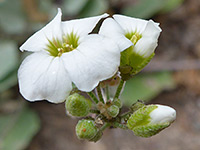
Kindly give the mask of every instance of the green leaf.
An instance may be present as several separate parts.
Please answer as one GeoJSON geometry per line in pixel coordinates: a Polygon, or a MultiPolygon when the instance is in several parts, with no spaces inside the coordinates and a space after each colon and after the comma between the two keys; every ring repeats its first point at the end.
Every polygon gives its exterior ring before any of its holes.
{"type": "Polygon", "coordinates": [[[82,9],[83,9],[86,4],[87,4],[88,0],[65,0],[63,3],[62,7],[61,5],[64,14],[69,15],[78,15],[82,9]]]}
{"type": "Polygon", "coordinates": [[[165,4],[166,3],[162,1],[164,0],[139,0],[137,4],[128,6],[123,8],[122,10],[122,14],[127,15],[133,17],[141,18],[146,19],[151,17],[161,10],[164,6],[165,4]]]}
{"type": "Polygon", "coordinates": [[[0,27],[6,32],[10,34],[19,34],[23,32],[26,28],[26,17],[24,12],[23,11],[22,7],[22,3],[21,1],[13,0],[3,0],[1,1],[0,2],[0,27]]]}
{"type": "Polygon", "coordinates": [[[8,41],[1,41],[0,43],[1,47],[0,50],[0,93],[6,90],[15,85],[16,85],[17,81],[17,71],[19,64],[19,59],[17,49],[17,45],[14,41],[10,41],[6,40],[8,41]]]}
{"type": "Polygon", "coordinates": [[[19,112],[7,115],[0,115],[0,149],[5,150],[21,150],[26,148],[34,135],[39,131],[40,126],[40,122],[39,118],[35,112],[28,108],[24,108],[19,112]]]}
{"type": "Polygon", "coordinates": [[[165,5],[164,8],[162,8],[161,12],[164,13],[166,13],[172,11],[178,7],[182,4],[184,0],[167,0],[165,5]]]}
{"type": "Polygon", "coordinates": [[[161,92],[166,89],[171,89],[175,87],[175,84],[171,75],[169,72],[160,72],[162,73],[143,74],[138,75],[127,81],[126,85],[123,92],[121,96],[122,102],[123,100],[124,105],[129,106],[134,103],[138,100],[148,101],[155,97],[161,92]]]}
{"type": "Polygon", "coordinates": [[[87,4],[85,6],[79,14],[80,17],[89,17],[102,14],[103,13],[107,11],[109,5],[107,0],[88,0],[87,4]]]}
{"type": "Polygon", "coordinates": [[[17,44],[15,42],[11,41],[1,41],[0,44],[1,45],[0,50],[0,80],[1,80],[8,74],[17,67],[19,62],[18,63],[19,59],[19,58],[17,50],[17,44]]]}
{"type": "Polygon", "coordinates": [[[0,81],[0,93],[4,91],[10,89],[8,88],[12,87],[17,84],[17,70],[15,70],[8,75],[7,76],[7,77],[0,81]]]}

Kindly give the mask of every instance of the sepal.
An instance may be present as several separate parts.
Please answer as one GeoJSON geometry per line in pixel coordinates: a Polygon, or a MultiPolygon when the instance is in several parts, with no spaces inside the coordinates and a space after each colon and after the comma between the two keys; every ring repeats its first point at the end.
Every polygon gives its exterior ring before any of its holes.
{"type": "Polygon", "coordinates": [[[132,130],[136,136],[144,137],[148,138],[146,137],[150,137],[157,134],[161,131],[166,128],[171,124],[169,123],[164,123],[162,124],[149,124],[151,125],[139,126],[132,129],[134,130],[132,130]]]}
{"type": "MultiPolygon", "coordinates": [[[[128,80],[138,73],[150,62],[153,57],[154,57],[155,53],[153,53],[148,57],[146,58],[138,55],[134,53],[130,54],[126,54],[126,58],[125,56],[123,57],[121,57],[121,63],[119,68],[120,74],[123,80],[128,80]],[[123,59],[127,59],[129,61],[124,61],[123,59]],[[125,63],[122,63],[123,62],[125,63]]],[[[127,52],[125,51],[121,53],[127,52]]],[[[123,54],[121,55],[123,56],[123,54]]]]}

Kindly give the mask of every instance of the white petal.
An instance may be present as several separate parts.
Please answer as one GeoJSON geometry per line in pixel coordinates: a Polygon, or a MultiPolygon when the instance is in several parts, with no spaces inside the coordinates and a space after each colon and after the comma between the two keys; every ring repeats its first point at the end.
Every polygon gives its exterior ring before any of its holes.
{"type": "Polygon", "coordinates": [[[50,22],[44,27],[40,30],[38,31],[29,38],[20,48],[21,51],[25,51],[23,50],[35,52],[37,51],[41,51],[45,50],[47,44],[49,43],[47,39],[52,40],[53,38],[61,40],[62,36],[61,23],[61,15],[62,17],[61,9],[58,9],[58,12],[54,19],[50,22]]]}
{"type": "Polygon", "coordinates": [[[118,47],[115,43],[107,38],[104,37],[99,35],[89,35],[76,49],[68,53],[64,53],[62,56],[63,61],[64,59],[66,69],[68,70],[71,79],[80,90],[85,91],[87,92],[92,90],[98,85],[99,81],[101,81],[109,78],[113,76],[116,72],[120,63],[120,51],[118,47]]]}
{"type": "Polygon", "coordinates": [[[135,18],[121,15],[113,15],[113,17],[120,25],[124,30],[127,34],[127,32],[131,33],[129,32],[134,32],[136,31],[141,34],[144,30],[146,26],[147,22],[146,20],[140,19],[135,18]]]}
{"type": "Polygon", "coordinates": [[[36,101],[45,99],[51,102],[56,103],[63,102],[68,95],[72,88],[71,81],[68,76],[69,76],[64,68],[62,60],[58,57],[53,57],[41,52],[37,52],[39,53],[34,53],[27,57],[23,62],[18,72],[19,85],[20,91],[24,98],[30,101],[36,101]]]}
{"type": "Polygon", "coordinates": [[[62,28],[63,32],[65,35],[70,34],[73,32],[73,33],[77,34],[77,36],[81,37],[86,35],[90,33],[101,19],[106,17],[109,15],[105,13],[105,14],[99,16],[91,17],[80,19],[73,20],[67,21],[62,22],[62,28]]]}
{"type": "Polygon", "coordinates": [[[125,37],[125,32],[115,20],[110,18],[107,18],[102,24],[100,28],[99,34],[103,35],[112,39],[117,43],[120,49],[120,51],[122,51],[133,45],[132,42],[125,37]]]}
{"type": "Polygon", "coordinates": [[[172,108],[168,106],[160,105],[155,105],[159,107],[155,109],[150,113],[151,120],[152,118],[151,123],[164,123],[169,122],[169,123],[173,122],[176,118],[176,111],[172,108]]]}
{"type": "Polygon", "coordinates": [[[157,40],[152,39],[154,38],[148,37],[142,37],[136,44],[134,48],[134,51],[141,56],[145,57],[146,58],[150,56],[154,51],[158,44],[157,45],[157,40]]]}
{"type": "Polygon", "coordinates": [[[160,27],[159,28],[159,24],[154,22],[152,20],[148,21],[148,22],[143,32],[142,31],[142,35],[143,37],[147,37],[147,36],[155,39],[156,40],[157,40],[159,36],[161,31],[162,31],[160,27]]]}

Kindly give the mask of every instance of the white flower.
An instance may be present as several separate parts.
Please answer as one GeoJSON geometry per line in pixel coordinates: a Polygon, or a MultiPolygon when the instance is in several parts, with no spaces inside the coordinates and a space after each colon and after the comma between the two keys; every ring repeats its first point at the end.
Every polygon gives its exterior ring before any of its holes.
{"type": "Polygon", "coordinates": [[[132,50],[137,54],[145,58],[150,56],[154,51],[157,46],[158,38],[160,34],[161,30],[158,23],[156,23],[151,20],[148,21],[140,19],[125,16],[121,15],[113,15],[113,19],[109,18],[104,21],[102,25],[99,33],[108,37],[112,38],[118,42],[121,47],[123,47],[123,45],[128,45],[125,43],[120,41],[119,39],[125,38],[129,39],[129,42],[132,42],[134,46],[132,50]]]}
{"type": "Polygon", "coordinates": [[[34,101],[46,99],[51,102],[56,103],[63,102],[70,92],[72,88],[72,82],[76,85],[78,89],[87,92],[93,90],[98,85],[99,81],[107,79],[113,76],[116,72],[120,63],[120,49],[113,41],[103,36],[96,34],[89,34],[93,29],[101,18],[109,16],[106,14],[99,16],[62,22],[61,19],[62,14],[60,9],[58,9],[58,13],[52,21],[43,28],[31,36],[20,48],[21,51],[30,51],[34,53],[27,57],[23,62],[19,69],[18,73],[19,85],[20,91],[24,98],[30,101],[34,101]]]}
{"type": "Polygon", "coordinates": [[[151,122],[149,123],[154,124],[170,123],[172,123],[176,118],[176,111],[172,108],[168,106],[160,105],[155,105],[158,107],[152,111],[149,115],[151,119],[151,122]]]}

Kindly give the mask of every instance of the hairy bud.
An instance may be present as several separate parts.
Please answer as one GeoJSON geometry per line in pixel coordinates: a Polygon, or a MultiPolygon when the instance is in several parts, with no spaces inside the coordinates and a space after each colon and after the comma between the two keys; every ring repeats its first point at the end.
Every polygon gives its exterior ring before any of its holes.
{"type": "Polygon", "coordinates": [[[92,120],[82,119],[84,120],[79,120],[78,124],[76,126],[76,134],[79,139],[84,139],[96,142],[98,140],[99,136],[99,135],[96,134],[100,131],[99,130],[96,126],[94,121],[92,120]]]}
{"type": "Polygon", "coordinates": [[[109,116],[114,117],[116,117],[119,113],[119,107],[115,105],[112,105],[107,109],[109,116]]]}
{"type": "Polygon", "coordinates": [[[158,133],[162,130],[169,126],[175,119],[176,117],[176,111],[172,108],[167,106],[159,105],[148,105],[140,108],[131,115],[127,123],[128,128],[133,131],[135,135],[143,137],[149,137],[154,135],[158,133]]]}
{"type": "Polygon", "coordinates": [[[87,99],[81,95],[80,95],[76,93],[74,94],[69,96],[66,101],[65,104],[66,109],[69,114],[73,116],[79,117],[83,117],[88,115],[90,109],[90,105],[87,99]]]}

